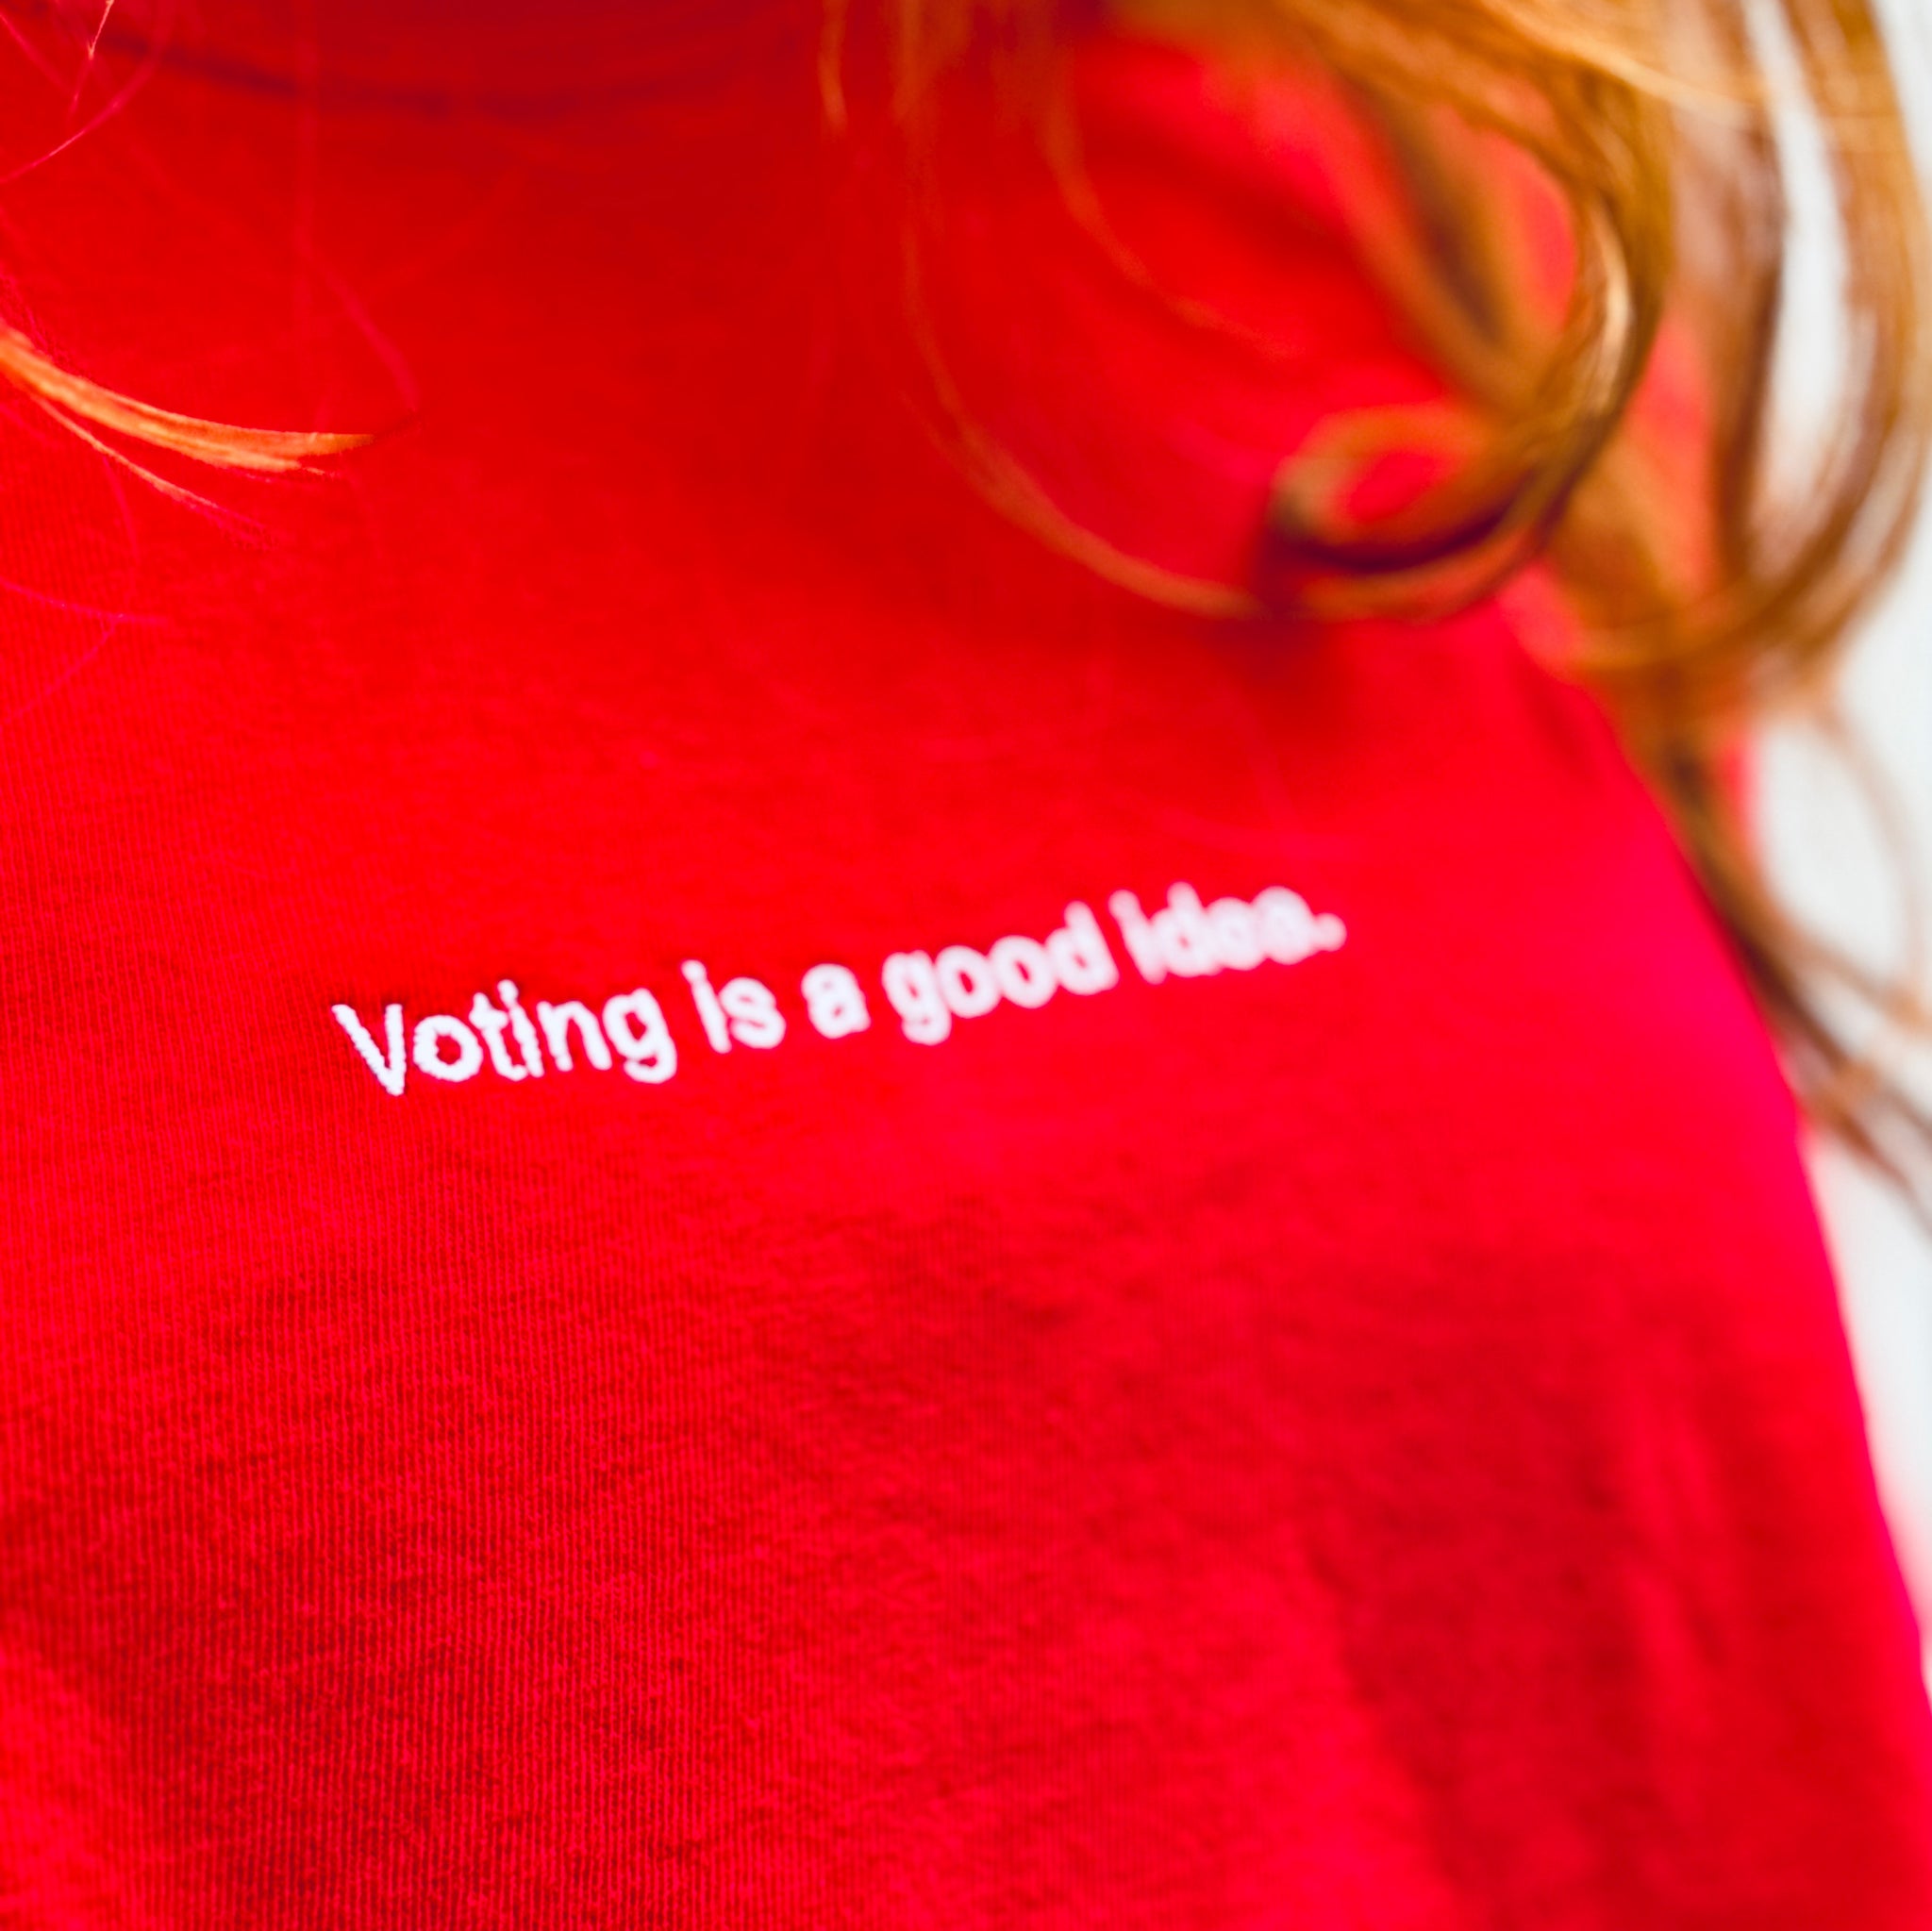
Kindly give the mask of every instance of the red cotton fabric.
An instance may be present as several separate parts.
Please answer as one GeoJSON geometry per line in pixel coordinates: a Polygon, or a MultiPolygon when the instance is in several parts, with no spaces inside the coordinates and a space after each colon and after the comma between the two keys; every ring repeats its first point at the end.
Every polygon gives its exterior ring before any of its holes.
{"type": "MultiPolygon", "coordinates": [[[[165,406],[248,421],[392,430],[322,480],[208,482],[214,511],[169,499],[14,400],[0,429],[6,1345],[0,1352],[0,1922],[29,1927],[1372,1925],[1378,1931],[1900,1931],[1932,1923],[1932,1728],[1780,1072],[1714,924],[1595,707],[1544,667],[1557,620],[1530,594],[1434,624],[1219,624],[1135,601],[997,517],[936,447],[898,245],[904,161],[859,106],[842,143],[822,123],[808,8],[431,8],[330,5],[144,23],[117,15],[72,114],[84,50],[57,15],[6,55],[6,242],[14,308],[73,367],[165,406]],[[26,166],[135,80],[120,108],[51,160],[26,166]]],[[[1434,392],[1350,250],[1335,194],[1357,164],[1325,110],[1227,98],[1179,56],[1100,38],[1079,62],[1088,167],[1114,235],[1076,225],[1033,150],[961,75],[937,124],[922,301],[961,403],[1086,525],[1175,570],[1249,569],[1272,465],[1336,408],[1434,392]]]]}

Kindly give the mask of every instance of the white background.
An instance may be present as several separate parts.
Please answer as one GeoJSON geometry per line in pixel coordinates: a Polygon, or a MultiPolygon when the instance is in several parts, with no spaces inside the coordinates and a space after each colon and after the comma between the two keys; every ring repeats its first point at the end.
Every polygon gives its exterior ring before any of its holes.
{"type": "MultiPolygon", "coordinates": [[[[1762,761],[1762,827],[1772,866],[1791,898],[1827,929],[1875,959],[1897,960],[1903,954],[1902,895],[1917,896],[1932,935],[1932,513],[1926,514],[1908,566],[1852,654],[1845,679],[1844,712],[1898,809],[1909,844],[1896,863],[1888,862],[1868,805],[1816,731],[1790,724],[1770,734],[1762,761]]],[[[1820,1198],[1839,1264],[1846,1320],[1864,1398],[1879,1481],[1923,1627],[1932,1630],[1932,1238],[1890,1190],[1835,1149],[1819,1147],[1813,1156],[1820,1198]]],[[[1796,425],[1828,408],[1841,356],[1831,315],[1839,261],[1818,182],[1801,164],[1792,181],[1799,250],[1787,321],[1786,388],[1796,425]]],[[[1932,0],[1893,0],[1886,10],[1917,136],[1932,134],[1932,0]]],[[[1932,1053],[1914,1053],[1920,1093],[1932,1099],[1932,1053]]],[[[1932,968],[1919,975],[1932,997],[1932,968]]],[[[1932,163],[1932,151],[1921,150],[1922,172],[1932,163]]],[[[1893,1064],[1907,1061],[1903,1046],[1892,1049],[1893,1064]]]]}

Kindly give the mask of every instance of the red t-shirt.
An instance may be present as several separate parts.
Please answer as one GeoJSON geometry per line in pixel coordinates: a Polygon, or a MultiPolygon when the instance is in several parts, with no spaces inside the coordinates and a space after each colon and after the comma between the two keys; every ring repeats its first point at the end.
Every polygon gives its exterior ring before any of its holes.
{"type": "MultiPolygon", "coordinates": [[[[114,116],[5,191],[13,298],[70,361],[161,404],[253,420],[408,424],[318,483],[212,484],[220,517],[161,497],[16,402],[0,436],[7,1343],[0,1353],[0,1919],[37,1926],[1238,1925],[1916,1931],[1932,1920],[1932,1729],[1780,1073],[1713,920],[1596,708],[1537,663],[1533,597],[1432,626],[1224,624],[1137,602],[998,518],[935,450],[901,306],[890,146],[822,129],[810,10],[202,15],[114,116]]],[[[1242,568],[1273,462],[1334,408],[1431,392],[1323,198],[1319,117],[1255,116],[1174,57],[1094,51],[1088,159],[1122,249],[1078,230],[1023,141],[945,120],[924,299],[962,398],[1080,520],[1178,570],[1242,568]],[[1225,329],[1137,283],[1121,251],[1222,312],[1225,329]]],[[[6,65],[11,165],[72,126],[73,43],[51,32],[6,65]]],[[[109,42],[81,119],[144,58],[109,42]]]]}

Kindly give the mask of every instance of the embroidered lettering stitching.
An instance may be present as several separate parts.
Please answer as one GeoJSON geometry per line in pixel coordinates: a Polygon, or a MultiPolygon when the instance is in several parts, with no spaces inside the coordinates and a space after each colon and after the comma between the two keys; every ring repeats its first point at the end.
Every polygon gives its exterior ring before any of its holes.
{"type": "MultiPolygon", "coordinates": [[[[386,1094],[403,1097],[408,1066],[440,1084],[460,1084],[478,1076],[487,1062],[497,1077],[514,1083],[576,1071],[578,1055],[591,1071],[622,1070],[638,1084],[661,1085],[677,1073],[678,1050],[658,999],[643,986],[608,998],[599,1012],[578,1000],[536,1001],[534,1024],[515,982],[497,980],[495,1004],[479,990],[463,1019],[445,1012],[425,1016],[408,1032],[400,1002],[384,1006],[380,1043],[352,1004],[335,1003],[329,1010],[386,1094]]],[[[1060,992],[1089,997],[1118,986],[1121,973],[1099,922],[1088,905],[1075,901],[1066,907],[1064,924],[1041,941],[1021,933],[999,938],[984,952],[961,943],[888,955],[880,969],[880,987],[906,1038],[918,1045],[939,1045],[950,1037],[955,1022],[983,1018],[1002,1004],[1037,1010],[1060,992]]],[[[1266,888],[1251,902],[1226,896],[1206,907],[1191,885],[1178,882],[1151,914],[1131,891],[1116,891],[1108,901],[1130,961],[1146,984],[1253,970],[1266,962],[1291,965],[1343,946],[1346,928],[1333,913],[1315,914],[1301,895],[1279,885],[1266,888]]],[[[705,1040],[714,1053],[775,1050],[787,1037],[787,1020],[771,987],[741,974],[714,987],[705,962],[688,958],[681,969],[705,1040]]],[[[861,982],[847,966],[827,961],[809,968],[799,984],[807,1017],[819,1036],[837,1040],[869,1029],[871,1017],[861,982]]]]}

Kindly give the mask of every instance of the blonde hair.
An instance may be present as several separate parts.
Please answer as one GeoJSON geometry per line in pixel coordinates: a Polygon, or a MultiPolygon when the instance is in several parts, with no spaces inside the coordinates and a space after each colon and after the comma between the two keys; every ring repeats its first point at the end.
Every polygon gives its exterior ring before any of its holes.
{"type": "MultiPolygon", "coordinates": [[[[1403,181],[1410,219],[1363,237],[1365,255],[1466,407],[1446,441],[1467,451],[1456,474],[1398,515],[1354,525],[1334,508],[1349,461],[1423,426],[1412,421],[1339,422],[1278,474],[1271,517],[1276,550],[1316,612],[1425,609],[1479,598],[1537,554],[1550,558],[1583,623],[1584,643],[1565,668],[1598,692],[1670,814],[1784,1050],[1792,1082],[1813,1118],[1903,1180],[1932,1150],[1932,1118],[1846,1034],[1845,1008],[1923,1025],[1910,988],[1884,982],[1794,922],[1773,894],[1740,817],[1728,760],[1753,726],[1780,708],[1822,702],[1848,635],[1898,562],[1914,523],[1932,430],[1927,224],[1884,40],[1869,0],[1131,0],[1116,9],[1131,25],[1236,64],[1315,67],[1339,83],[1403,181]],[[1843,387],[1832,422],[1795,488],[1774,484],[1774,370],[1788,256],[1790,150],[1794,128],[1813,135],[1834,195],[1842,246],[1843,387]],[[1668,316],[1700,347],[1710,429],[1691,483],[1665,477],[1630,425],[1631,406],[1668,316]],[[1575,262],[1562,313],[1553,318],[1511,237],[1498,144],[1524,159],[1562,202],[1575,262]],[[1687,518],[1707,539],[1686,545],[1687,518]]],[[[972,47],[994,43],[1032,73],[1068,23],[1052,0],[885,0],[896,115],[910,133],[931,110],[938,79],[972,47]]],[[[1246,611],[1269,602],[1258,587],[1179,579],[1070,524],[1039,485],[976,430],[932,356],[952,441],[989,496],[1051,541],[1135,591],[1201,610],[1246,611]]],[[[830,120],[842,124],[846,0],[829,0],[820,75],[830,120]]]]}
{"type": "Polygon", "coordinates": [[[271,430],[229,424],[164,409],[104,386],[61,366],[19,329],[0,322],[0,377],[25,393],[64,427],[114,462],[133,472],[164,493],[180,499],[192,493],[129,457],[122,441],[220,468],[261,474],[287,474],[367,443],[369,436],[349,433],[271,430]]]}

